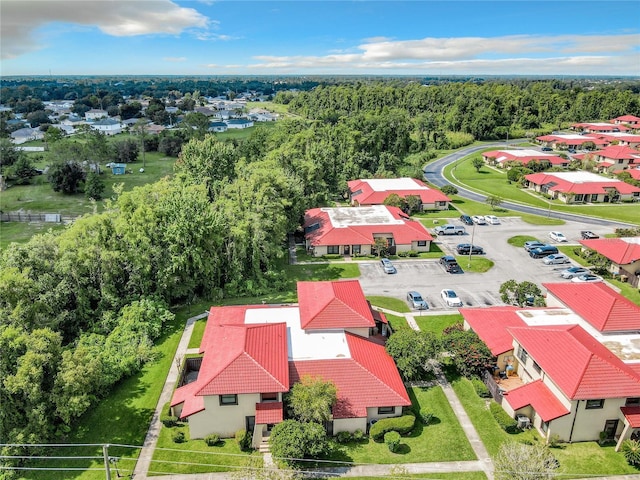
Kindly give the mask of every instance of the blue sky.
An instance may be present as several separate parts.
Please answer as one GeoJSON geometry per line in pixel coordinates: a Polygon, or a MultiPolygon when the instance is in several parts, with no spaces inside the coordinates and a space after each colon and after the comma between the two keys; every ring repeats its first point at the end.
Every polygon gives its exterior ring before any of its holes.
{"type": "Polygon", "coordinates": [[[411,1],[294,1],[190,0],[2,0],[0,4],[1,75],[45,75],[166,74],[172,75],[285,74],[464,75],[640,75],[640,4],[637,0],[595,1],[411,1]]]}

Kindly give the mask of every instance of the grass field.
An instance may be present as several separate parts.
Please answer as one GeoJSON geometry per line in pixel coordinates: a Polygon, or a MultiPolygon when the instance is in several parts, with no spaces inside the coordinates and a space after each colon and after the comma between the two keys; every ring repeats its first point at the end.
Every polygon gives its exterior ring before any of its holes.
{"type": "Polygon", "coordinates": [[[527,214],[508,209],[501,206],[496,207],[496,209],[492,209],[488,204],[474,201],[455,195],[452,199],[452,203],[462,212],[469,215],[495,215],[499,217],[507,216],[520,217],[524,222],[535,225],[561,225],[565,224],[564,220],[559,219],[552,216],[546,216],[527,214]]]}
{"type": "Polygon", "coordinates": [[[8,245],[14,242],[19,243],[24,243],[29,241],[34,235],[44,233],[50,230],[57,231],[65,228],[65,224],[38,223],[21,222],[0,222],[0,250],[6,249],[8,245]]]}
{"type": "Polygon", "coordinates": [[[397,299],[397,298],[381,296],[367,296],[366,298],[370,301],[372,305],[376,306],[397,312],[402,313],[408,313],[411,311],[405,301],[397,299]]]}
{"type": "Polygon", "coordinates": [[[441,315],[415,315],[414,318],[421,331],[426,331],[434,333],[439,336],[441,336],[443,330],[446,328],[455,324],[462,324],[463,320],[462,314],[457,314],[441,315]]]}

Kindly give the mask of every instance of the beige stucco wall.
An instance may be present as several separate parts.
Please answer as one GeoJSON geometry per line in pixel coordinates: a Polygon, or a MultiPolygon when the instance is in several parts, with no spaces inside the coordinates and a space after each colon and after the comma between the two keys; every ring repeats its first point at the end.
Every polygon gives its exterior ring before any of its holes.
{"type": "MultiPolygon", "coordinates": [[[[317,257],[327,255],[327,246],[314,246],[313,256],[317,257]]],[[[370,255],[372,246],[370,245],[360,245],[361,249],[360,255],[370,255]]],[[[344,254],[344,245],[339,245],[339,254],[344,254]]],[[[353,245],[350,245],[350,252],[353,256],[353,245]]],[[[307,248],[311,247],[307,243],[307,248]]]]}
{"type": "Polygon", "coordinates": [[[426,246],[418,246],[418,242],[416,241],[412,241],[411,247],[411,251],[412,250],[420,252],[428,252],[430,249],[430,241],[426,241],[426,246]]]}
{"type": "Polygon", "coordinates": [[[354,431],[359,429],[366,433],[367,425],[367,418],[361,417],[359,418],[334,419],[333,424],[333,431],[334,435],[342,431],[345,431],[353,433],[354,431]]]}
{"type": "Polygon", "coordinates": [[[260,394],[242,394],[238,396],[238,405],[230,405],[220,406],[218,395],[210,395],[204,397],[205,410],[189,417],[189,428],[191,438],[202,438],[208,434],[215,433],[223,437],[233,437],[236,431],[246,427],[245,416],[255,416],[255,404],[260,402],[260,394]]]}
{"type": "MultiPolygon", "coordinates": [[[[388,414],[378,414],[378,407],[371,407],[367,408],[367,416],[369,420],[374,419],[378,419],[394,417],[402,415],[402,406],[395,406],[394,413],[388,414]]],[[[380,406],[385,406],[384,404],[380,406]]]]}
{"type": "Polygon", "coordinates": [[[369,328],[365,327],[363,328],[345,328],[345,332],[349,332],[364,338],[368,338],[369,336],[369,328]]]}
{"type": "MultiPolygon", "coordinates": [[[[593,441],[599,439],[599,433],[604,429],[606,420],[619,419],[617,434],[621,432],[623,427],[622,415],[619,408],[624,405],[626,399],[605,399],[604,405],[602,409],[586,409],[586,401],[580,401],[577,410],[577,416],[571,440],[575,442],[584,441],[593,441]]],[[[575,414],[575,407],[572,413],[575,414]]]]}

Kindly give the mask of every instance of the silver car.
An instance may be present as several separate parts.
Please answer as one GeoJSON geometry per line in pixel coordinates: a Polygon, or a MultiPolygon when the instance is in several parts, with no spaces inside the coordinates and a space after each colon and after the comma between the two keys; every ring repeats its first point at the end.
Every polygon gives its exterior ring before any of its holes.
{"type": "Polygon", "coordinates": [[[391,262],[391,261],[385,258],[384,258],[382,259],[381,260],[381,264],[383,269],[385,273],[389,274],[393,274],[397,273],[397,271],[395,267],[391,262]]]}
{"type": "Polygon", "coordinates": [[[412,308],[421,310],[429,308],[427,302],[422,298],[421,294],[415,291],[411,291],[407,293],[407,298],[408,302],[412,308]]]}
{"type": "Polygon", "coordinates": [[[575,277],[588,273],[592,273],[587,269],[582,267],[571,267],[567,269],[562,271],[561,274],[562,278],[571,279],[575,277]]]}

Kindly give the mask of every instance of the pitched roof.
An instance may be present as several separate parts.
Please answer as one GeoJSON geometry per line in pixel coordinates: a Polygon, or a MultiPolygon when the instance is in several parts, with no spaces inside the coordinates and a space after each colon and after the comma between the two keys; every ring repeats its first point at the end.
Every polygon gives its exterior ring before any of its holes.
{"type": "Polygon", "coordinates": [[[301,327],[306,330],[319,329],[348,328],[361,327],[374,327],[375,323],[370,306],[365,297],[360,284],[358,280],[334,281],[319,282],[298,282],[297,286],[300,314],[301,327]]]}
{"type": "Polygon", "coordinates": [[[356,200],[361,205],[366,205],[383,204],[386,198],[392,194],[396,194],[403,198],[410,196],[418,196],[423,204],[433,203],[437,201],[451,201],[447,196],[437,189],[431,189],[423,182],[417,179],[411,178],[397,178],[395,179],[363,179],[353,180],[348,182],[349,189],[352,193],[352,200],[356,200]]]}
{"type": "Polygon", "coordinates": [[[633,115],[625,115],[614,118],[613,120],[616,120],[624,122],[640,122],[640,117],[637,117],[633,115]]]}
{"type": "Polygon", "coordinates": [[[526,175],[525,177],[528,181],[537,185],[549,185],[548,190],[566,193],[585,194],[608,194],[607,189],[613,188],[622,194],[628,194],[636,192],[640,192],[640,188],[634,186],[621,181],[600,176],[586,172],[567,172],[547,173],[542,172],[526,175]]]}
{"type": "Polygon", "coordinates": [[[604,283],[580,283],[567,282],[563,283],[544,283],[543,286],[566,306],[572,310],[598,330],[604,332],[640,330],[640,307],[613,290],[604,283]]]}
{"type": "Polygon", "coordinates": [[[471,328],[481,339],[487,346],[493,355],[497,356],[513,349],[513,337],[507,330],[508,327],[523,327],[527,324],[515,313],[521,308],[512,306],[494,307],[490,309],[484,308],[461,308],[459,311],[471,328]]]}
{"type": "Polygon", "coordinates": [[[636,180],[640,180],[640,168],[633,168],[631,169],[621,170],[617,170],[612,173],[617,174],[619,174],[623,172],[626,172],[630,174],[632,178],[636,180]]]}
{"type": "Polygon", "coordinates": [[[337,387],[338,402],[333,409],[334,418],[344,418],[367,417],[367,407],[394,406],[406,406],[411,404],[410,400],[393,360],[386,352],[384,347],[364,338],[348,333],[346,335],[352,358],[327,360],[294,361],[289,363],[290,369],[290,378],[292,383],[297,382],[305,375],[331,380],[337,387]]]}
{"type": "Polygon", "coordinates": [[[578,325],[560,326],[514,327],[508,329],[517,341],[553,382],[570,399],[593,399],[631,397],[640,396],[640,375],[632,369],[578,325]]]}
{"type": "Polygon", "coordinates": [[[262,402],[255,405],[256,409],[255,424],[275,424],[283,421],[283,402],[262,402]]]}
{"type": "Polygon", "coordinates": [[[401,245],[408,245],[415,241],[432,241],[433,237],[420,222],[412,220],[397,207],[376,205],[363,207],[318,208],[309,210],[305,213],[305,219],[304,226],[306,238],[310,241],[312,246],[339,245],[374,245],[374,234],[383,234],[393,236],[395,243],[401,245]]]}
{"type": "Polygon", "coordinates": [[[580,240],[581,245],[596,251],[618,265],[625,265],[630,264],[640,259],[640,237],[631,237],[627,238],[604,238],[588,240],[580,240]]]}
{"type": "Polygon", "coordinates": [[[572,127],[583,128],[590,130],[599,132],[608,131],[627,131],[628,128],[618,124],[606,122],[585,122],[581,123],[577,123],[570,126],[572,127]]]}
{"type": "Polygon", "coordinates": [[[539,414],[543,421],[547,422],[555,419],[570,413],[566,408],[541,380],[536,380],[515,389],[511,390],[504,395],[504,398],[515,411],[529,405],[539,414]]]}
{"type": "Polygon", "coordinates": [[[601,150],[595,152],[591,155],[598,155],[604,158],[617,160],[620,159],[625,159],[640,160],[640,151],[637,150],[626,145],[610,145],[601,150]]]}
{"type": "Polygon", "coordinates": [[[535,150],[495,150],[482,153],[483,157],[488,158],[495,158],[497,162],[502,163],[510,161],[518,162],[526,165],[533,160],[542,161],[546,160],[553,165],[567,165],[569,160],[556,155],[543,152],[539,152],[535,150]]]}

